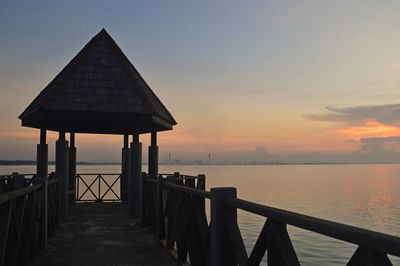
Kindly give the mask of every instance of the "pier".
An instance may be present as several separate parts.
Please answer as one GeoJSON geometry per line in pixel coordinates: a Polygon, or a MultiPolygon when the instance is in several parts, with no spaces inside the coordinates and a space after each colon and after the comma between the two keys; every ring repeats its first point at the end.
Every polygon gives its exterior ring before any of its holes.
{"type": "Polygon", "coordinates": [[[387,255],[400,256],[400,238],[351,226],[274,208],[237,198],[236,187],[221,187],[206,189],[206,175],[192,176],[179,173],[159,173],[158,168],[159,149],[157,140],[159,132],[171,130],[177,123],[108,33],[103,29],[85,46],[32,102],[19,117],[24,126],[38,129],[37,160],[36,173],[14,173],[0,177],[0,266],[51,265],[181,265],[188,264],[196,266],[247,265],[259,265],[265,255],[270,266],[300,265],[287,229],[288,225],[354,244],[355,250],[347,265],[354,266],[380,266],[393,265],[387,255]],[[121,172],[109,174],[103,173],[76,173],[77,146],[76,139],[81,133],[121,135],[121,172]],[[264,217],[266,221],[251,252],[247,252],[237,218],[238,209],[264,217]],[[48,147],[46,135],[48,131],[58,132],[58,139],[55,144],[55,172],[48,174],[48,147]],[[148,149],[148,172],[142,172],[142,144],[139,138],[144,134],[150,134],[150,145],[148,149]]]}

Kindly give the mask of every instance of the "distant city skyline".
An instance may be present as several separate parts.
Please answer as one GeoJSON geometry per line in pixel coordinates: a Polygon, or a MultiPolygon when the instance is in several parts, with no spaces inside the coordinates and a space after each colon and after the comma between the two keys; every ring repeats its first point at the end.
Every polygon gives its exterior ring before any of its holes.
{"type": "MultiPolygon", "coordinates": [[[[398,30],[400,3],[387,1],[373,2],[340,1],[328,2],[303,1],[299,4],[288,1],[271,2],[211,1],[194,2],[172,1],[155,3],[122,1],[117,5],[107,1],[89,2],[70,1],[66,3],[17,1],[5,0],[0,5],[1,40],[0,59],[0,160],[35,160],[39,130],[21,127],[17,117],[24,109],[94,35],[104,26],[179,123],[173,131],[159,133],[160,159],[166,161],[176,158],[186,161],[202,160],[206,162],[265,159],[292,162],[398,162],[400,157],[400,37],[398,30]]],[[[120,161],[123,136],[76,134],[78,160],[91,162],[120,161]]],[[[54,159],[55,133],[48,132],[49,160],[54,159]]],[[[149,136],[141,136],[144,148],[149,142],[149,136]]]]}

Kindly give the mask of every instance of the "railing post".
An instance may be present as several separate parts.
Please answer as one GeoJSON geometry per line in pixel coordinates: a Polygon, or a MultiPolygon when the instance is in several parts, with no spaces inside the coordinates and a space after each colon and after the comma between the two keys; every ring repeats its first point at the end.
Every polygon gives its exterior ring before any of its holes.
{"type": "Polygon", "coordinates": [[[61,191],[61,177],[55,172],[51,172],[50,177],[48,177],[52,180],[58,180],[57,189],[54,193],[56,194],[55,196],[57,200],[57,207],[56,211],[58,215],[57,214],[57,219],[56,223],[59,224],[61,219],[61,209],[60,204],[61,194],[60,189],[61,191]]]}
{"type": "Polygon", "coordinates": [[[206,176],[203,174],[198,174],[197,177],[197,183],[196,188],[201,190],[205,190],[206,184],[206,176]]]}
{"type": "Polygon", "coordinates": [[[224,211],[223,201],[228,198],[236,198],[236,188],[232,187],[221,187],[217,188],[211,188],[210,193],[211,191],[211,266],[219,266],[223,265],[224,255],[224,245],[229,243],[224,243],[223,236],[224,230],[226,234],[225,226],[223,210],[224,211]]]}
{"type": "Polygon", "coordinates": [[[13,172],[12,175],[12,190],[15,190],[24,188],[26,183],[25,180],[25,176],[20,174],[17,172],[13,172]]]}
{"type": "Polygon", "coordinates": [[[164,214],[164,208],[162,190],[162,178],[157,176],[156,195],[156,233],[159,240],[164,239],[165,239],[165,233],[164,214]]]}
{"type": "Polygon", "coordinates": [[[178,172],[174,172],[174,177],[175,179],[180,177],[180,173],[178,172]]]}
{"type": "Polygon", "coordinates": [[[36,182],[37,184],[41,184],[43,187],[43,199],[41,209],[42,207],[41,218],[41,230],[40,230],[42,234],[40,239],[41,239],[42,248],[47,249],[48,241],[47,242],[48,232],[48,178],[46,177],[37,177],[36,182]]]}
{"type": "MultiPolygon", "coordinates": [[[[174,244],[176,239],[173,230],[174,214],[174,209],[176,206],[176,202],[175,193],[171,190],[173,189],[169,189],[166,191],[165,200],[167,212],[166,236],[166,243],[167,249],[172,249],[174,248],[174,244]]],[[[176,176],[180,176],[178,172],[175,172],[174,175],[168,175],[166,179],[166,183],[174,184],[176,176]]]]}
{"type": "MultiPolygon", "coordinates": [[[[204,174],[200,174],[196,177],[198,178],[197,181],[196,187],[197,189],[205,191],[206,189],[206,176],[204,174]]],[[[206,199],[204,198],[199,198],[198,201],[199,204],[201,209],[205,209],[205,205],[206,199]]]]}
{"type": "Polygon", "coordinates": [[[148,176],[147,173],[143,172],[142,171],[141,177],[142,175],[141,182],[142,183],[141,186],[142,191],[141,194],[141,206],[140,208],[141,212],[140,217],[140,221],[142,225],[149,225],[145,223],[148,223],[151,225],[151,223],[149,217],[146,216],[149,216],[145,214],[152,210],[146,210],[146,198],[149,197],[150,189],[144,182],[144,179],[149,177],[148,176]]]}

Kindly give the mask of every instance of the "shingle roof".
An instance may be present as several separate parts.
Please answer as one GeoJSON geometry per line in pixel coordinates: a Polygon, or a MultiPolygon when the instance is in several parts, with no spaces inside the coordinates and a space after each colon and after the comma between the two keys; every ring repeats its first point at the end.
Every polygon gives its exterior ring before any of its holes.
{"type": "MultiPolygon", "coordinates": [[[[59,130],[66,130],[87,132],[91,131],[95,132],[106,131],[97,129],[95,124],[93,130],[87,128],[87,122],[81,130],[79,125],[74,125],[75,117],[81,124],[82,114],[92,123],[103,115],[110,120],[131,123],[137,123],[131,127],[136,128],[142,132],[171,129],[177,123],[164,105],[157,97],[132,64],[124,54],[109,34],[104,29],[94,36],[89,42],[54,79],[48,84],[19,117],[22,121],[22,125],[26,126],[59,130]],[[144,116],[146,121],[144,128],[136,124],[144,121],[144,116]]],[[[127,125],[120,129],[110,130],[108,132],[119,132],[126,131],[127,125]]]]}

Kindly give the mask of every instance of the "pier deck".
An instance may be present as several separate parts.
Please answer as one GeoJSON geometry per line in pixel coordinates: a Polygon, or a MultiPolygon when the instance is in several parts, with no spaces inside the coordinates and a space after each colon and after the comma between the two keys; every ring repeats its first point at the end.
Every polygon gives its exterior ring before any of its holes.
{"type": "Polygon", "coordinates": [[[34,261],[34,265],[46,266],[55,265],[61,266],[66,265],[97,265],[145,265],[149,266],[154,265],[177,265],[177,261],[170,255],[166,249],[161,246],[154,235],[147,232],[147,229],[139,225],[137,220],[128,217],[128,206],[120,203],[78,203],[69,208],[69,214],[67,220],[60,224],[60,228],[56,235],[49,239],[48,250],[38,255],[34,261]]]}

